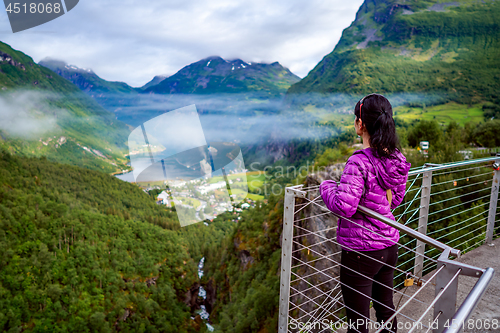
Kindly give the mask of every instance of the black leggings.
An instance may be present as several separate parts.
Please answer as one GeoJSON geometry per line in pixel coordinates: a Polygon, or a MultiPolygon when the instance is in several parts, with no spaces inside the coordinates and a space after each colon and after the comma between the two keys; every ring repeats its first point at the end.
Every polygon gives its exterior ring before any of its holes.
{"type": "MultiPolygon", "coordinates": [[[[348,333],[360,332],[361,333],[367,333],[370,327],[375,328],[376,324],[365,318],[370,318],[370,302],[373,298],[373,306],[375,310],[378,323],[386,322],[394,313],[393,294],[394,268],[396,265],[398,257],[398,248],[396,244],[383,250],[356,252],[342,249],[340,276],[341,287],[346,308],[349,326],[348,333]]],[[[396,332],[397,324],[396,319],[392,323],[390,331],[396,332]]],[[[386,329],[381,332],[389,332],[386,329]]]]}

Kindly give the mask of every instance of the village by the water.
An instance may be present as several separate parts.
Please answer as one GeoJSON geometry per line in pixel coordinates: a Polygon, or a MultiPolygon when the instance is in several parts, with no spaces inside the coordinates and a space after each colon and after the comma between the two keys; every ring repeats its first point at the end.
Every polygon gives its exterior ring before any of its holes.
{"type": "MultiPolygon", "coordinates": [[[[230,172],[227,176],[204,177],[200,179],[186,180],[173,180],[151,183],[138,183],[146,193],[156,190],[158,194],[156,198],[157,204],[169,207],[176,207],[178,212],[181,208],[184,213],[189,215],[197,221],[212,220],[218,215],[227,211],[232,212],[235,216],[235,223],[239,218],[238,213],[245,209],[255,206],[255,202],[263,198],[259,195],[248,193],[249,184],[247,178],[247,170],[241,170],[237,173],[230,172]]],[[[260,180],[251,179],[252,183],[260,180]]]]}

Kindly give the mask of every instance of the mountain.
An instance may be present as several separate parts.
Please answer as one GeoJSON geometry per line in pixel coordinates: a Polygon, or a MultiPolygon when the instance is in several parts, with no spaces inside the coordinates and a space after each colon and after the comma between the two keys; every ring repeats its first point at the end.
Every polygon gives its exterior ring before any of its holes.
{"type": "Polygon", "coordinates": [[[145,89],[145,93],[166,94],[203,94],[226,93],[234,93],[264,91],[271,93],[281,93],[286,91],[290,85],[299,81],[299,78],[277,62],[271,64],[257,63],[248,63],[238,59],[229,61],[225,60],[220,57],[210,57],[189,65],[183,68],[178,72],[154,86],[145,89]]]}
{"type": "Polygon", "coordinates": [[[123,106],[127,106],[131,104],[130,100],[137,100],[137,94],[140,89],[136,89],[123,82],[114,82],[105,80],[101,78],[90,69],[79,68],[73,65],[69,65],[63,61],[46,58],[38,64],[47,68],[76,85],[81,90],[96,101],[101,106],[111,112],[123,106]]]}
{"type": "Polygon", "coordinates": [[[0,145],[11,152],[31,156],[45,156],[52,160],[109,172],[113,172],[126,168],[124,155],[129,131],[125,124],[117,120],[115,115],[105,110],[92,99],[80,91],[78,87],[46,68],[35,63],[31,57],[13,49],[8,45],[0,42],[0,145]]]}
{"type": "Polygon", "coordinates": [[[144,90],[148,88],[158,84],[168,77],[168,75],[158,75],[139,89],[144,90]]]}
{"type": "Polygon", "coordinates": [[[420,94],[439,103],[450,101],[470,104],[486,101],[499,101],[498,92],[500,88],[500,8],[499,1],[485,0],[480,2],[465,0],[446,2],[434,0],[366,0],[357,12],[356,18],[348,28],[344,30],[341,39],[332,52],[323,58],[321,62],[301,81],[291,86],[288,92],[287,101],[299,101],[298,94],[317,94],[321,96],[335,94],[362,95],[374,92],[391,94],[408,93],[420,94]]]}
{"type": "Polygon", "coordinates": [[[69,65],[63,61],[47,58],[40,61],[39,65],[46,67],[74,84],[86,93],[92,97],[96,97],[104,93],[136,93],[136,90],[123,82],[113,82],[104,80],[97,75],[90,69],[79,68],[73,65],[69,65]]]}

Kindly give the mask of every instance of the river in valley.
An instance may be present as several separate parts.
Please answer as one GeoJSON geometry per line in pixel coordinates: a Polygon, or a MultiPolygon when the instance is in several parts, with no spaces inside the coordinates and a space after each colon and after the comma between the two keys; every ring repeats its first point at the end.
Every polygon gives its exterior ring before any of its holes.
{"type": "MultiPolygon", "coordinates": [[[[208,323],[209,318],[209,314],[206,310],[206,308],[204,304],[200,305],[201,309],[197,311],[201,318],[205,323],[209,332],[213,332],[215,328],[208,323]]],[[[200,281],[204,274],[204,267],[205,259],[204,257],[199,261],[198,268],[198,274],[200,281]]],[[[205,302],[207,295],[207,294],[204,288],[200,285],[198,293],[198,296],[202,298],[205,302]]]]}

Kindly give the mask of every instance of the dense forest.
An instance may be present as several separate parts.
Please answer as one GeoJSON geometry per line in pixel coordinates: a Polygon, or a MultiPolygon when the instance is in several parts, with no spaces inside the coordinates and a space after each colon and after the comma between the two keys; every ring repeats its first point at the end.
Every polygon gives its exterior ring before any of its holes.
{"type": "Polygon", "coordinates": [[[110,331],[151,332],[189,332],[200,326],[190,319],[191,310],[184,302],[185,294],[198,279],[197,264],[204,251],[225,233],[229,222],[216,222],[207,227],[202,224],[180,229],[175,212],[157,205],[154,200],[135,185],[124,182],[103,173],[51,162],[44,158],[27,158],[15,156],[1,149],[0,157],[0,330],[11,332],[106,332],[110,331]]]}

